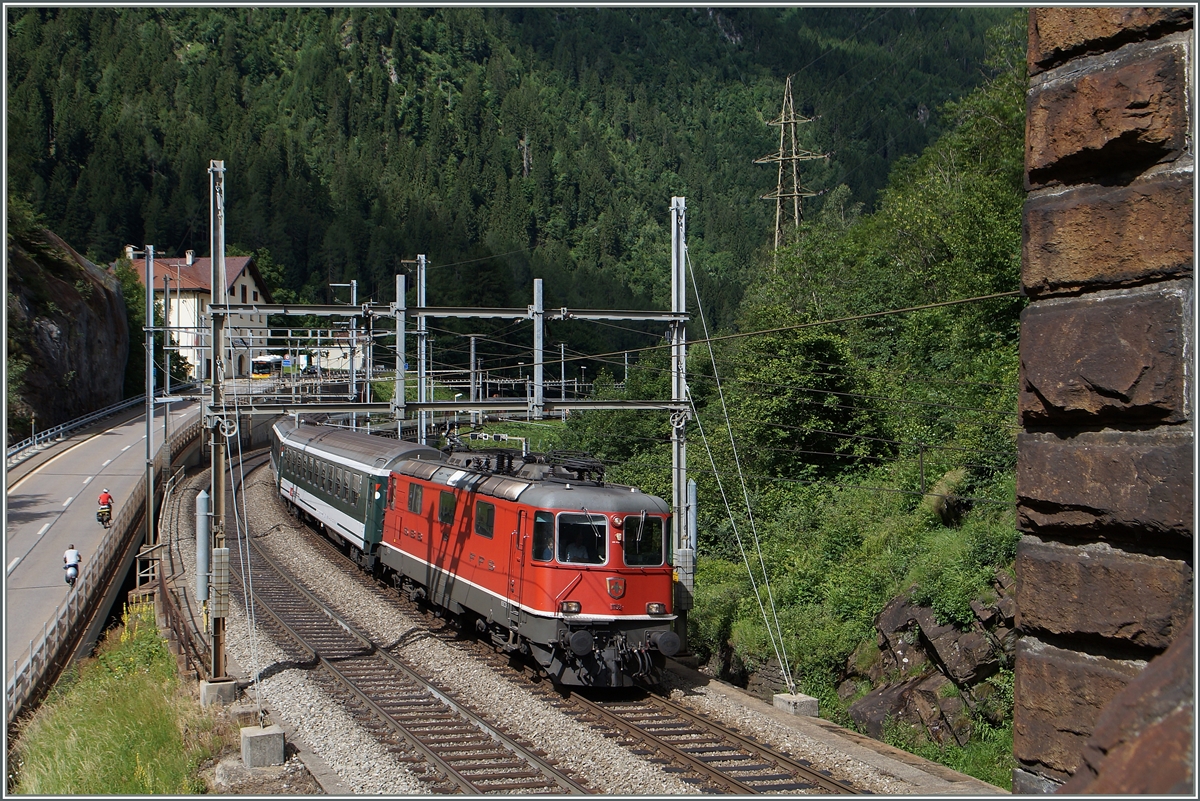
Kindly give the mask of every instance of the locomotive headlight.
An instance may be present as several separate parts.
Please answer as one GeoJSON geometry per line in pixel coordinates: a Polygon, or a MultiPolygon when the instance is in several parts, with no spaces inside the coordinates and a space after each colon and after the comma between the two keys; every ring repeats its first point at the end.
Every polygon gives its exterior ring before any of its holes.
{"type": "Polygon", "coordinates": [[[577,601],[564,601],[560,603],[560,612],[564,614],[578,614],[581,610],[581,604],[577,601]]]}
{"type": "Polygon", "coordinates": [[[646,605],[647,614],[654,615],[659,615],[666,614],[666,607],[665,603],[655,602],[651,602],[646,605]]]}

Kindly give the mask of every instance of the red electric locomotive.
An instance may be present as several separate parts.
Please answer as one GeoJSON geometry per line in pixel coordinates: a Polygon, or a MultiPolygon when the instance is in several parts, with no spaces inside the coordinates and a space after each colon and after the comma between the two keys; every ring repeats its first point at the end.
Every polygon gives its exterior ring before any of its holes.
{"type": "Polygon", "coordinates": [[[678,652],[681,640],[672,629],[673,572],[669,559],[670,509],[662,499],[600,480],[602,465],[579,455],[527,457],[503,451],[450,453],[445,463],[406,460],[393,466],[388,488],[378,560],[399,577],[403,588],[457,614],[473,616],[477,628],[503,647],[531,655],[553,680],[566,684],[618,687],[640,680],[657,683],[665,658],[678,652]]]}

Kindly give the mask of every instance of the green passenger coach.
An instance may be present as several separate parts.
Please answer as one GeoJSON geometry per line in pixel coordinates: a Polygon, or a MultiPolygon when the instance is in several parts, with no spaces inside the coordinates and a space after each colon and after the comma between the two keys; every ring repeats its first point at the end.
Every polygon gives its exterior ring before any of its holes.
{"type": "Polygon", "coordinates": [[[290,501],[291,506],[331,536],[344,543],[348,553],[367,569],[372,569],[382,534],[386,494],[393,465],[404,460],[445,461],[445,455],[432,447],[381,437],[367,437],[342,429],[304,425],[285,418],[275,423],[271,456],[280,494],[290,501]]]}

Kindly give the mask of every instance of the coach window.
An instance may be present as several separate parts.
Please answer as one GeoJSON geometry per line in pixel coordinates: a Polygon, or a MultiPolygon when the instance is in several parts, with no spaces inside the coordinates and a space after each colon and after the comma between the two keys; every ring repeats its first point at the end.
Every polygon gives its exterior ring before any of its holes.
{"type": "Polygon", "coordinates": [[[563,513],[558,516],[558,561],[568,563],[603,564],[606,560],[607,528],[607,518],[603,515],[563,513]]]}
{"type": "Polygon", "coordinates": [[[357,506],[361,492],[361,488],[362,478],[361,474],[353,473],[352,476],[350,499],[352,505],[357,506]]]}
{"type": "Polygon", "coordinates": [[[441,491],[439,500],[438,521],[444,524],[452,524],[454,520],[456,508],[456,496],[451,492],[441,491]]]}
{"type": "Polygon", "coordinates": [[[491,539],[493,537],[494,525],[494,516],[495,508],[494,504],[479,500],[476,504],[474,528],[475,533],[482,537],[491,539]]]}
{"type": "Polygon", "coordinates": [[[663,562],[664,527],[662,518],[646,516],[644,511],[640,514],[630,514],[625,517],[623,550],[625,565],[630,566],[660,566],[663,562]]]}
{"type": "Polygon", "coordinates": [[[532,559],[536,561],[550,561],[553,556],[554,522],[552,512],[537,511],[534,517],[532,559]]]}
{"type": "Polygon", "coordinates": [[[409,484],[408,503],[408,510],[413,513],[418,514],[422,513],[423,492],[421,486],[414,482],[409,484]]]}

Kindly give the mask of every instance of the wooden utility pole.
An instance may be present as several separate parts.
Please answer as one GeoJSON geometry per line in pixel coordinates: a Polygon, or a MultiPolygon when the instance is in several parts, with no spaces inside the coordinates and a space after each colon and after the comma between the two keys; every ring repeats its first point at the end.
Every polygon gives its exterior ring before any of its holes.
{"type": "Polygon", "coordinates": [[[791,215],[793,227],[798,229],[802,219],[802,199],[820,194],[804,188],[799,178],[798,162],[802,161],[828,158],[829,154],[819,154],[797,146],[796,125],[814,121],[796,113],[793,106],[791,76],[786,79],[784,95],[780,116],[768,124],[780,127],[779,151],[755,160],[755,164],[778,163],[778,177],[776,191],[761,196],[761,199],[776,200],[776,214],[774,248],[777,252],[783,240],[783,212],[785,200],[790,200],[792,209],[791,215]],[[790,172],[790,186],[785,185],[785,164],[790,172]]]}

